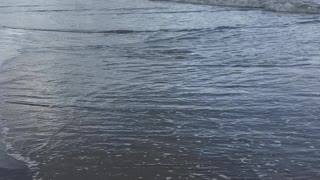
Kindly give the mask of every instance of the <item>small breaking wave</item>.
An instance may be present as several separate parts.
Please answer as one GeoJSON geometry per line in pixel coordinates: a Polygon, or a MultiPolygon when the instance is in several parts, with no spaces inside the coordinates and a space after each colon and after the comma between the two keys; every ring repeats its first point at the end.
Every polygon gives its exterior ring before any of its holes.
{"type": "Polygon", "coordinates": [[[203,4],[207,5],[224,6],[234,7],[249,8],[261,8],[267,10],[275,11],[280,12],[304,13],[320,13],[320,3],[319,1],[311,0],[150,0],[153,1],[168,1],[186,3],[203,4]]]}

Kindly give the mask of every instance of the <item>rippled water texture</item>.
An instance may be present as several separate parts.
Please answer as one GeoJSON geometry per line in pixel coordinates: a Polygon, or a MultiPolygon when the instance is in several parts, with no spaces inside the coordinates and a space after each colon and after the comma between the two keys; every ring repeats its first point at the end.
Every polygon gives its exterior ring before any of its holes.
{"type": "Polygon", "coordinates": [[[267,179],[278,179],[315,180],[320,179],[320,92],[320,16],[316,14],[277,13],[254,9],[244,9],[141,0],[78,0],[52,1],[0,0],[0,61],[2,65],[0,73],[0,108],[2,136],[8,155],[26,163],[32,172],[35,179],[50,180],[158,180],[267,179]]]}
{"type": "Polygon", "coordinates": [[[178,2],[185,3],[202,4],[206,5],[225,6],[233,7],[250,8],[259,8],[265,10],[269,10],[277,12],[281,12],[302,13],[312,13],[319,14],[320,12],[320,1],[318,0],[153,0],[156,1],[161,1],[178,2]]]}

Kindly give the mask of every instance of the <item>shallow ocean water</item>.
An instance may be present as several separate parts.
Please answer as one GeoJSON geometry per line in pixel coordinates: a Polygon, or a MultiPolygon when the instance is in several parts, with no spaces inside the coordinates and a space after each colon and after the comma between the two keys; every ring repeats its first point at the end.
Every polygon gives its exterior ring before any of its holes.
{"type": "Polygon", "coordinates": [[[115,180],[162,179],[166,180],[187,179],[280,179],[315,180],[320,178],[320,134],[320,32],[320,14],[280,13],[258,9],[222,7],[141,0],[90,0],[43,1],[5,0],[0,2],[0,127],[2,131],[1,139],[4,143],[8,155],[27,164],[35,179],[70,180],[115,180]]]}

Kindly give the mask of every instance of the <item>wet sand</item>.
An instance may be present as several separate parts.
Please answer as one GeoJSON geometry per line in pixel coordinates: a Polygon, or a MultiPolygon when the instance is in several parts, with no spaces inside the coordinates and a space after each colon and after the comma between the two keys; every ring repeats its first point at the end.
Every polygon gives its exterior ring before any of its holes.
{"type": "Polygon", "coordinates": [[[23,163],[9,156],[5,153],[5,148],[4,144],[0,142],[0,180],[31,180],[32,178],[31,174],[27,166],[23,163]]]}

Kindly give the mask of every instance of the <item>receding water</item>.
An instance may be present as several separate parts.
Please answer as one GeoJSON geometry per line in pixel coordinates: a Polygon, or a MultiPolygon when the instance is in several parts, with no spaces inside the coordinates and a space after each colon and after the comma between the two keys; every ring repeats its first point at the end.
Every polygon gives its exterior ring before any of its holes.
{"type": "MultiPolygon", "coordinates": [[[[320,178],[320,14],[280,13],[256,9],[245,9],[141,0],[47,0],[1,0],[0,5],[0,111],[3,148],[9,156],[27,164],[35,180],[152,180],[273,179],[316,180],[320,178]]],[[[14,178],[7,174],[2,173],[5,180],[14,178]]]]}

